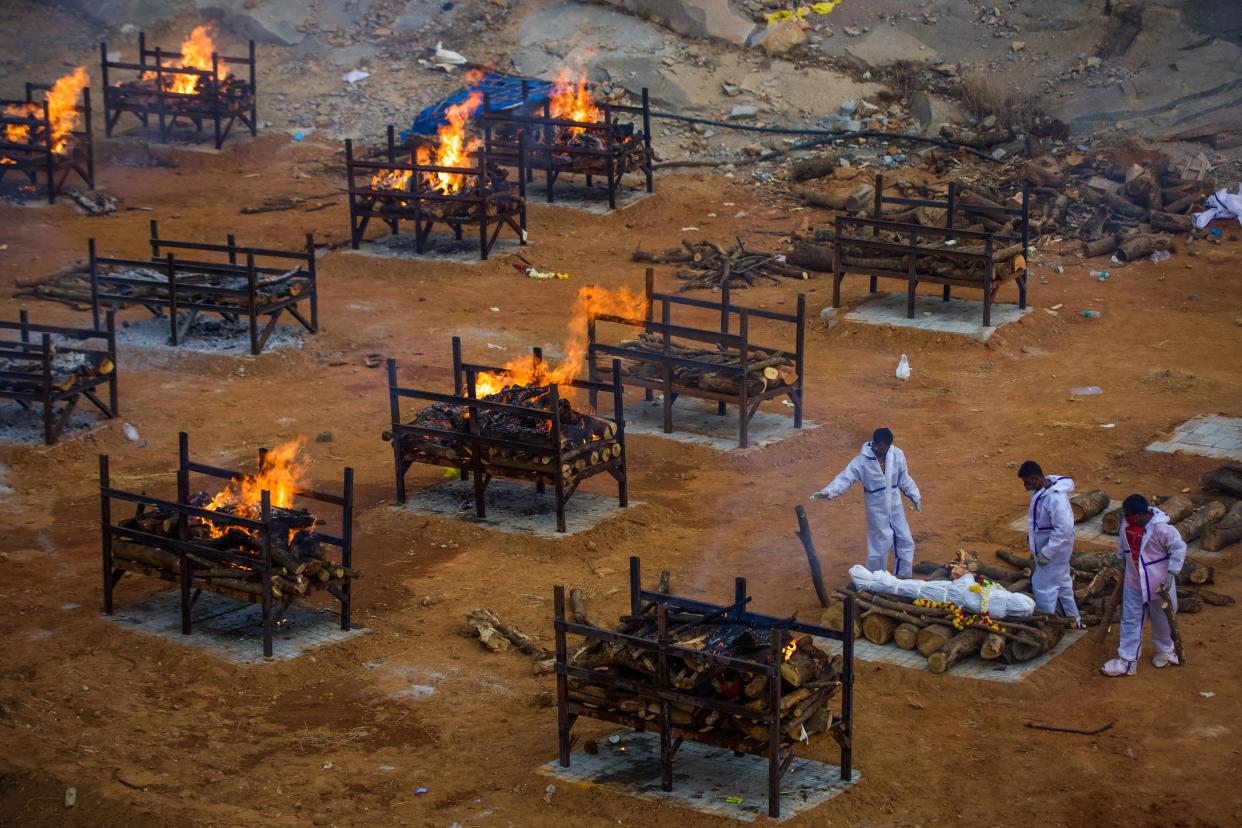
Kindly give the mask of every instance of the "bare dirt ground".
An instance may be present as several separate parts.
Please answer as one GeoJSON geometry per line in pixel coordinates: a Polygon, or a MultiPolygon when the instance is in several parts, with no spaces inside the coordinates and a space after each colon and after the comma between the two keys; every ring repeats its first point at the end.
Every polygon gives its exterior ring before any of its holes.
{"type": "MultiPolygon", "coordinates": [[[[641,286],[631,249],[674,246],[692,224],[716,240],[738,233],[759,247],[803,218],[756,201],[755,190],[707,174],[662,177],[654,197],[607,217],[532,205],[530,260],[574,275],[569,282],[529,282],[502,260],[470,266],[376,259],[334,250],[320,260],[323,331],[303,348],[240,359],[187,354],[176,360],[128,354],[120,367],[123,418],[137,426],[147,447],[128,442],[118,420],[55,446],[0,446],[7,477],[0,620],[6,634],[0,680],[0,824],[51,826],[724,824],[717,820],[596,789],[561,785],[549,804],[536,768],[556,753],[550,677],[533,677],[525,656],[488,653],[461,632],[466,611],[482,605],[549,642],[553,584],[582,585],[597,619],[623,611],[626,557],[641,553],[646,571],[671,570],[676,590],[720,599],[738,574],[749,577],[759,610],[818,618],[790,510],[838,471],[877,424],[892,427],[925,494],[925,512],[911,518],[922,558],[942,559],[961,546],[989,550],[1011,538],[1000,529],[1027,503],[1013,465],[1030,457],[1090,488],[1169,494],[1193,483],[1212,460],[1143,452],[1154,437],[1199,412],[1239,413],[1242,306],[1233,283],[1242,260],[1236,241],[1120,269],[1104,284],[1086,275],[1095,265],[1067,258],[1064,275],[1042,265],[1031,291],[1037,310],[984,345],[946,337],[821,323],[831,286],[823,280],[757,289],[740,296],[745,303],[789,307],[803,288],[816,319],[809,334],[808,416],[823,425],[774,447],[731,456],[653,438],[630,438],[632,496],[644,503],[594,530],[558,541],[500,534],[461,521],[421,518],[393,509],[383,370],[364,367],[367,353],[396,357],[405,377],[445,387],[452,334],[479,360],[534,345],[558,347],[578,285],[641,286]],[[355,467],[358,480],[356,620],[375,632],[289,663],[237,668],[174,642],[124,632],[100,620],[97,454],[110,453],[118,485],[170,492],[178,430],[188,430],[209,463],[249,465],[258,446],[330,430],[333,442],[310,444],[315,482],[333,486],[344,464],[355,467]],[[914,377],[902,384],[892,374],[901,352],[910,355],[914,377]],[[1067,389],[1095,383],[1104,395],[1074,400],[1067,389]],[[432,686],[431,695],[399,697],[411,683],[432,686]],[[1152,377],[1167,369],[1186,373],[1172,384],[1152,377]],[[62,805],[67,785],[79,791],[75,809],[62,805]]],[[[1182,620],[1190,665],[1115,681],[1097,676],[1111,650],[1084,640],[1020,685],[995,685],[862,663],[856,690],[856,758],[862,784],[791,824],[918,825],[1005,823],[1017,825],[1232,825],[1242,821],[1236,738],[1242,727],[1240,608],[1214,608],[1182,620]],[[1030,719],[1092,727],[1115,719],[1114,728],[1094,738],[1027,730],[1030,719]]],[[[276,195],[329,192],[340,182],[317,171],[332,150],[270,134],[211,153],[176,151],[176,168],[102,165],[99,185],[144,210],[88,219],[69,206],[0,208],[0,295],[10,296],[16,280],[50,271],[83,254],[92,235],[109,254],[145,255],[147,221],[155,215],[167,236],[213,240],[232,230],[244,241],[296,248],[305,230],[333,240],[347,233],[346,208],[240,216],[237,208],[276,195]]],[[[860,494],[808,508],[827,572],[835,585],[865,549],[860,494]]],[[[164,587],[132,576],[121,583],[117,600],[131,603],[164,587]]],[[[66,307],[27,302],[39,319],[81,321],[66,307]]],[[[1230,560],[1217,567],[1219,589],[1235,593],[1240,567],[1230,560]]],[[[836,761],[826,739],[803,751],[810,758],[836,761]]],[[[413,486],[431,486],[439,472],[417,468],[413,486]]],[[[848,301],[862,297],[865,281],[846,281],[848,301]]],[[[670,268],[660,269],[659,286],[676,284],[670,268]]],[[[4,299],[3,317],[15,316],[19,303],[4,299]]]]}

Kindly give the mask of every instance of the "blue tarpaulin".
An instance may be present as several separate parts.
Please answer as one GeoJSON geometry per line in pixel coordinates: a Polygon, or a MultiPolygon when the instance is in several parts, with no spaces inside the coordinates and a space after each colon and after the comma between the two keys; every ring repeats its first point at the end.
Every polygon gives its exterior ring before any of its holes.
{"type": "MultiPolygon", "coordinates": [[[[473,91],[487,94],[491,110],[507,110],[522,104],[522,85],[524,79],[490,71],[485,73],[473,86],[459,91],[423,109],[414,119],[409,130],[402,133],[401,139],[406,142],[411,136],[434,135],[438,127],[446,123],[446,111],[448,107],[464,102],[473,91]]],[[[527,90],[527,101],[540,102],[548,98],[553,84],[548,81],[525,79],[527,90]]]]}

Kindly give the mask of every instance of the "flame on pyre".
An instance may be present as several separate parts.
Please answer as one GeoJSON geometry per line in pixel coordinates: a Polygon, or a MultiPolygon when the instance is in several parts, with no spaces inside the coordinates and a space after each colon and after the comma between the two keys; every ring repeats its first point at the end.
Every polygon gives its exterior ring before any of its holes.
{"type": "Polygon", "coordinates": [[[511,385],[532,385],[543,386],[555,383],[563,383],[579,377],[587,354],[588,339],[587,330],[588,320],[591,315],[615,315],[630,321],[640,321],[646,318],[647,300],[644,294],[631,292],[625,287],[612,291],[596,286],[584,286],[579,289],[568,327],[564,359],[556,365],[535,361],[533,355],[510,361],[499,374],[483,373],[476,378],[475,388],[477,396],[482,397],[494,394],[511,385]]]}
{"type": "MultiPolygon", "coordinates": [[[[416,164],[446,167],[467,167],[467,157],[481,145],[480,139],[474,136],[467,137],[467,124],[483,102],[483,95],[479,92],[471,92],[465,101],[448,107],[445,114],[446,122],[438,128],[438,143],[434,148],[426,145],[419,146],[416,152],[416,164]]],[[[423,185],[444,195],[450,195],[461,191],[465,184],[466,175],[444,172],[423,173],[423,185]]],[[[412,172],[405,170],[385,170],[373,175],[371,185],[376,188],[398,190],[405,190],[412,172]]]]}
{"type": "MultiPolygon", "coordinates": [[[[257,474],[246,474],[234,478],[202,508],[213,511],[226,511],[235,516],[260,520],[262,491],[268,491],[271,507],[293,508],[295,492],[305,487],[310,460],[302,456],[306,438],[299,437],[268,451],[257,474]]],[[[228,528],[208,523],[212,536],[222,536],[228,528]]]]}
{"type": "MultiPolygon", "coordinates": [[[[46,96],[51,127],[53,152],[62,155],[67,151],[71,133],[80,123],[80,114],[76,107],[82,91],[89,83],[89,76],[84,67],[79,66],[72,72],[58,79],[46,96]]],[[[23,104],[11,104],[5,108],[5,115],[20,117],[41,117],[43,112],[42,103],[27,103],[23,104]]],[[[30,143],[30,125],[6,124],[6,141],[13,143],[30,143]]]]}
{"type": "Polygon", "coordinates": [[[797,644],[796,640],[792,639],[782,649],[782,658],[783,662],[788,662],[797,650],[797,644]]]}
{"type": "MultiPolygon", "coordinates": [[[[212,55],[217,51],[213,40],[216,33],[215,24],[209,23],[195,27],[183,43],[180,50],[180,61],[174,68],[194,69],[208,72],[212,72],[212,55]]],[[[165,91],[181,94],[197,94],[199,81],[204,76],[187,74],[175,74],[163,77],[165,91]]],[[[226,64],[217,58],[215,81],[220,81],[228,77],[230,73],[226,64]]],[[[155,79],[157,74],[148,72],[144,75],[144,79],[155,79]]]]}
{"type": "MultiPolygon", "coordinates": [[[[595,123],[603,119],[603,113],[596,104],[587,87],[587,80],[584,74],[576,77],[568,68],[561,70],[553,86],[550,98],[550,114],[552,118],[588,123],[595,123]]],[[[571,139],[585,131],[581,128],[570,128],[568,132],[571,139]]]]}

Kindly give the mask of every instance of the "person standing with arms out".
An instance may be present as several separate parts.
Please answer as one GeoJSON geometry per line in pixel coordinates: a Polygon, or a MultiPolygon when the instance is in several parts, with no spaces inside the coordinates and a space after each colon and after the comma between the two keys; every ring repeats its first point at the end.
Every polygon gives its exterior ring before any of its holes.
{"type": "Polygon", "coordinates": [[[811,498],[830,500],[845,494],[855,482],[862,483],[868,530],[868,549],[866,565],[870,571],[887,571],[890,551],[895,551],[895,576],[911,578],[915,546],[901,500],[902,493],[911,501],[916,512],[922,511],[921,494],[914,480],[910,477],[904,452],[893,445],[893,433],[887,428],[877,428],[873,433],[871,441],[863,445],[860,452],[836,478],[811,498]]]}
{"type": "Polygon", "coordinates": [[[1158,668],[1179,664],[1168,619],[1161,606],[1160,587],[1165,586],[1174,613],[1177,607],[1176,578],[1183,565],[1187,548],[1180,534],[1170,523],[1165,513],[1153,507],[1140,494],[1132,494],[1123,501],[1124,524],[1118,538],[1117,556],[1125,571],[1118,657],[1107,662],[1102,669],[1104,675],[1114,677],[1134,675],[1141,647],[1143,623],[1150,616],[1154,648],[1153,665],[1158,668]]]}
{"type": "Polygon", "coordinates": [[[1029,460],[1023,463],[1018,472],[1026,490],[1032,492],[1028,520],[1028,542],[1035,564],[1031,582],[1037,609],[1044,612],[1061,614],[1074,620],[1080,629],[1083,625],[1075,602],[1070,564],[1075,539],[1073,514],[1069,496],[1076,488],[1072,478],[1055,475],[1046,476],[1039,464],[1029,460]]]}

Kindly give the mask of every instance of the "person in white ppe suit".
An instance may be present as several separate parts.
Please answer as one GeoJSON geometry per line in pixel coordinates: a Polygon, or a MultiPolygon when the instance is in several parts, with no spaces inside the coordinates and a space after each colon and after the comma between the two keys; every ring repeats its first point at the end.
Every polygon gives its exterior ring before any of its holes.
{"type": "Polygon", "coordinates": [[[1018,472],[1026,489],[1032,493],[1028,517],[1028,543],[1036,564],[1031,583],[1037,609],[1044,612],[1061,614],[1074,620],[1083,627],[1074,596],[1070,563],[1075,539],[1073,515],[1069,495],[1076,489],[1073,480],[1067,477],[1045,474],[1039,464],[1029,460],[1022,464],[1018,472]]]}
{"type": "Polygon", "coordinates": [[[1177,609],[1176,578],[1184,563],[1187,547],[1179,532],[1171,525],[1165,513],[1149,504],[1141,495],[1132,494],[1123,501],[1124,524],[1118,537],[1117,556],[1125,571],[1122,604],[1122,616],[1118,657],[1107,662],[1101,670],[1105,675],[1113,677],[1132,675],[1136,672],[1141,645],[1144,620],[1150,618],[1154,650],[1153,663],[1156,668],[1179,664],[1168,619],[1161,606],[1160,587],[1165,586],[1173,611],[1177,609]]]}
{"type": "Polygon", "coordinates": [[[902,450],[892,445],[893,435],[888,428],[879,428],[874,431],[871,441],[863,445],[860,452],[838,476],[811,498],[830,500],[842,496],[857,482],[862,484],[868,529],[868,548],[866,566],[869,571],[887,571],[890,551],[895,552],[895,577],[909,578],[912,574],[915,546],[901,500],[902,493],[910,500],[916,512],[922,512],[921,493],[909,473],[906,459],[902,450]]]}

